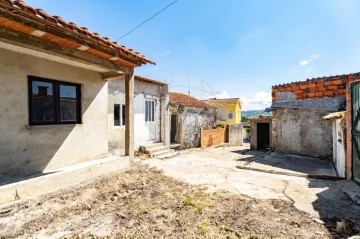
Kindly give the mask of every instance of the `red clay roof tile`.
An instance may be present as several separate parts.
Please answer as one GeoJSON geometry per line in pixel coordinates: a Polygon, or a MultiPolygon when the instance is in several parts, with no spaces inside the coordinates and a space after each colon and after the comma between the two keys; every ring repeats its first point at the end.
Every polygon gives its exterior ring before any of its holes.
{"type": "Polygon", "coordinates": [[[214,107],[218,107],[223,106],[230,104],[236,104],[238,103],[240,99],[238,98],[228,98],[224,99],[214,99],[204,100],[202,101],[214,107]]]}
{"type": "Polygon", "coordinates": [[[40,9],[35,9],[29,6],[22,0],[0,0],[0,6],[3,5],[10,6],[16,11],[22,11],[29,15],[35,16],[51,24],[55,24],[66,29],[69,29],[78,34],[91,38],[99,43],[115,49],[121,54],[131,58],[143,64],[149,63],[154,65],[155,63],[143,55],[130,49],[129,49],[122,45],[120,45],[116,42],[110,42],[108,38],[103,37],[96,33],[91,33],[88,29],[83,27],[79,27],[74,23],[69,23],[64,20],[58,16],[51,16],[47,14],[44,10],[40,9]]]}
{"type": "Polygon", "coordinates": [[[188,95],[181,93],[173,92],[169,92],[170,104],[175,105],[188,106],[195,107],[210,108],[214,108],[213,106],[209,105],[202,101],[188,95]]]}
{"type": "Polygon", "coordinates": [[[152,84],[163,86],[166,86],[169,85],[163,82],[158,81],[147,78],[140,76],[136,75],[134,76],[135,80],[136,80],[152,84]]]}

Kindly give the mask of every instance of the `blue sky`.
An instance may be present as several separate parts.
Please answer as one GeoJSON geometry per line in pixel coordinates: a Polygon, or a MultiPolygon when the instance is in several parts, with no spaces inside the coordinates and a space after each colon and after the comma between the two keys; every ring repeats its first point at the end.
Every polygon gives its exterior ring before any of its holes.
{"type": "MultiPolygon", "coordinates": [[[[278,0],[180,0],[172,6],[137,30],[120,41],[121,44],[140,52],[156,62],[157,66],[147,65],[136,69],[136,74],[170,83],[171,91],[189,92],[194,96],[203,98],[211,95],[237,97],[241,97],[245,109],[261,109],[269,105],[270,101],[271,86],[282,83],[304,80],[314,77],[342,74],[360,71],[360,13],[360,0],[304,0],[300,1],[278,0]]],[[[116,40],[140,23],[171,2],[173,0],[64,0],[60,1],[38,0],[27,0],[28,5],[43,9],[52,15],[59,15],[67,21],[72,21],[104,36],[116,40]]]]}

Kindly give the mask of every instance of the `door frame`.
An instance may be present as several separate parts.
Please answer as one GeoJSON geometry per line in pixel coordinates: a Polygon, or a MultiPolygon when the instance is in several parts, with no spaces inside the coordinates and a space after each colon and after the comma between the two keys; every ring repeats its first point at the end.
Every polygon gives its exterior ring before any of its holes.
{"type": "Polygon", "coordinates": [[[147,128],[149,134],[147,139],[146,137],[146,141],[157,141],[158,139],[157,130],[156,119],[157,121],[156,112],[156,99],[149,98],[145,98],[144,101],[144,114],[145,128],[147,128]],[[153,102],[153,117],[151,117],[152,115],[150,114],[150,117],[154,119],[153,121],[147,121],[146,118],[146,103],[148,102],[153,102]],[[150,134],[150,129],[148,124],[150,124],[147,122],[152,122],[150,123],[154,124],[154,137],[155,138],[151,139],[150,134]]]}
{"type": "MultiPolygon", "coordinates": [[[[350,121],[350,126],[349,130],[351,137],[350,141],[351,147],[351,162],[348,162],[347,175],[348,179],[351,179],[360,184],[360,145],[358,141],[360,138],[360,130],[356,130],[356,128],[359,128],[360,120],[360,81],[355,81],[347,85],[347,93],[349,93],[351,98],[350,103],[351,110],[351,114],[350,119],[346,118],[350,121]],[[354,96],[355,94],[359,96],[356,99],[354,96]],[[355,100],[357,100],[355,107],[354,105],[355,100]],[[355,86],[358,86],[357,89],[355,89],[355,86]],[[358,174],[359,178],[356,177],[358,174]],[[355,174],[355,169],[357,171],[355,174]]],[[[347,111],[349,110],[347,105],[347,111]]]]}

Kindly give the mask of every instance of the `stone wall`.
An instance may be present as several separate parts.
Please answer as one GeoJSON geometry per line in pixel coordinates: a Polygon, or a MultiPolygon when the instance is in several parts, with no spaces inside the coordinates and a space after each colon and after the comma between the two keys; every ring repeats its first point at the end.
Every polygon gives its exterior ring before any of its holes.
{"type": "Polygon", "coordinates": [[[330,113],[327,111],[320,111],[304,109],[279,108],[273,111],[273,117],[272,148],[278,152],[291,153],[316,157],[327,159],[332,159],[332,123],[322,118],[330,113]]]}
{"type": "Polygon", "coordinates": [[[183,148],[200,147],[200,127],[206,130],[214,128],[216,116],[216,108],[211,108],[207,109],[198,107],[178,106],[176,110],[172,110],[173,112],[176,111],[180,117],[179,117],[181,124],[180,128],[178,125],[178,130],[181,130],[181,137],[180,135],[181,142],[179,142],[183,148]]]}
{"type": "Polygon", "coordinates": [[[243,124],[235,124],[233,125],[229,125],[229,142],[230,146],[242,146],[243,144],[243,124]]]}

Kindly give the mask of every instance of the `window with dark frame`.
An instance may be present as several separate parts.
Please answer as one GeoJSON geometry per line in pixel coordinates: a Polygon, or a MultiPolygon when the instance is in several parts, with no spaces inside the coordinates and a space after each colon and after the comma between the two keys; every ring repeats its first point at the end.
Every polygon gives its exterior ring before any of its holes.
{"type": "Polygon", "coordinates": [[[114,126],[120,126],[120,106],[119,104],[115,104],[114,107],[114,126]]]}
{"type": "Polygon", "coordinates": [[[81,86],[78,84],[71,83],[30,76],[28,77],[29,91],[29,125],[34,125],[68,124],[77,124],[81,123],[81,92],[80,94],[81,86]]]}
{"type": "Polygon", "coordinates": [[[123,104],[114,104],[114,126],[125,126],[125,116],[126,112],[125,109],[125,105],[123,104]]]}

